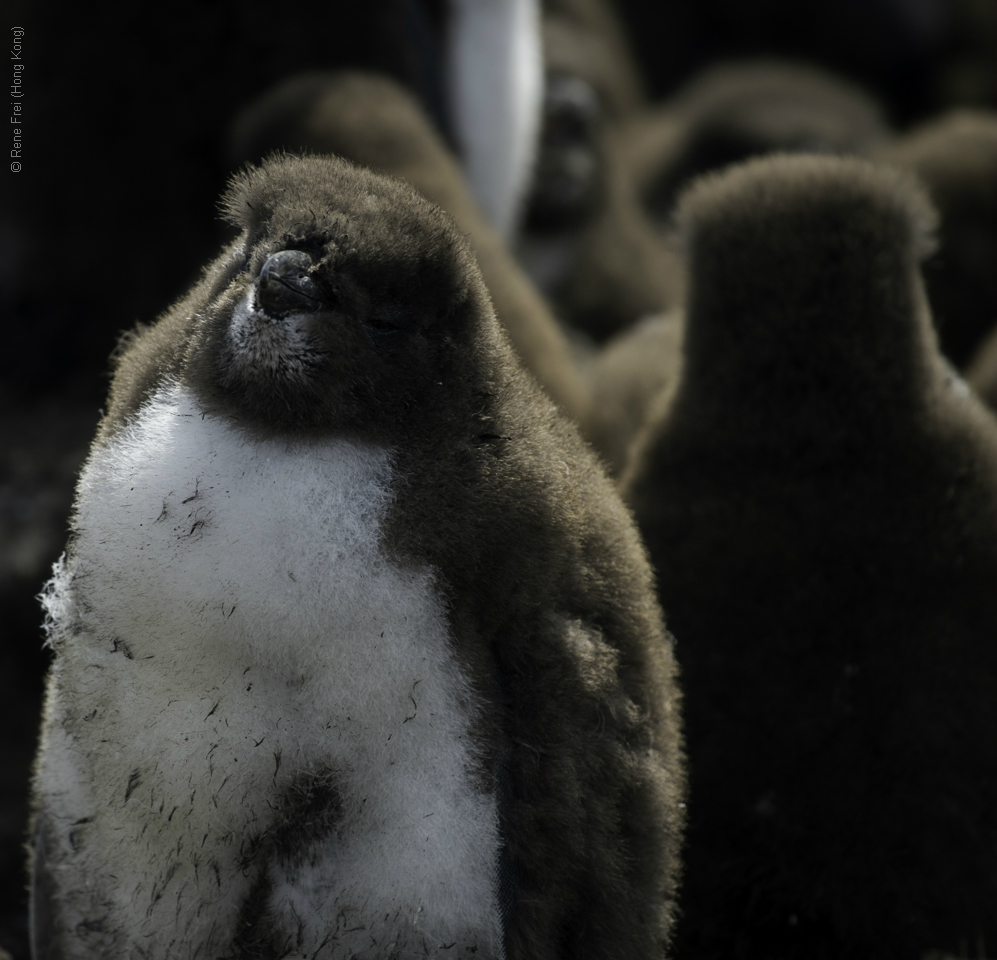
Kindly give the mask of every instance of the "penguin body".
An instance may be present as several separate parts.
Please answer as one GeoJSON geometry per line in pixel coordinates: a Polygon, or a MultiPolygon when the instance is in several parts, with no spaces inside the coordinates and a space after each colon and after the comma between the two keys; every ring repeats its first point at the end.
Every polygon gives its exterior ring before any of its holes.
{"type": "Polygon", "coordinates": [[[466,245],[448,217],[404,185],[326,157],[271,161],[239,178],[226,199],[229,216],[243,231],[182,302],[125,343],[109,406],[79,483],[70,547],[44,594],[54,663],[36,772],[32,908],[35,957],[394,957],[657,956],[669,933],[682,815],[682,775],[671,655],[640,544],[624,509],[574,431],[519,367],[502,335],[466,245]]]}
{"type": "Polygon", "coordinates": [[[678,207],[690,270],[682,371],[674,398],[660,421],[649,430],[623,483],[651,552],[683,675],[690,777],[690,816],[677,956],[919,958],[934,950],[960,955],[982,952],[997,940],[997,762],[995,753],[997,665],[997,432],[985,411],[939,354],[916,264],[928,250],[933,210],[911,177],[846,158],[780,156],[751,161],[698,182],[678,207]]]}

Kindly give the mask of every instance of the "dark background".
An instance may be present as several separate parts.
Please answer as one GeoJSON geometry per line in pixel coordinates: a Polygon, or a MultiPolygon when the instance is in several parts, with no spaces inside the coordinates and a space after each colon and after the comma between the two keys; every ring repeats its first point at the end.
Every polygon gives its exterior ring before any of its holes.
{"type": "MultiPolygon", "coordinates": [[[[433,81],[424,43],[416,52],[408,40],[413,24],[442,23],[443,0],[413,4],[404,0],[326,0],[322,3],[228,3],[183,2],[103,13],[97,7],[10,2],[4,28],[23,26],[23,145],[20,174],[4,167],[0,230],[0,752],[0,945],[18,958],[27,957],[25,854],[28,778],[38,725],[44,668],[38,593],[64,544],[74,479],[94,430],[107,385],[107,360],[119,331],[155,316],[184,291],[226,236],[215,215],[217,198],[231,172],[225,133],[237,111],[278,79],[309,67],[362,66],[389,72],[427,97],[433,81]]],[[[991,0],[650,0],[618,0],[651,99],[662,100],[704,65],[733,56],[782,55],[817,63],[867,87],[899,130],[952,105],[997,105],[997,8],[991,0]]]]}

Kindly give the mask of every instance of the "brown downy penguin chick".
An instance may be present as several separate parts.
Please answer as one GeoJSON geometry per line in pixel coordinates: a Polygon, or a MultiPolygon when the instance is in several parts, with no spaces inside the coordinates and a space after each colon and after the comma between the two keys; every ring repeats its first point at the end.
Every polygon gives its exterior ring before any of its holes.
{"type": "Polygon", "coordinates": [[[682,200],[678,214],[690,269],[682,378],[667,415],[649,433],[624,486],[651,552],[683,673],[690,772],[690,819],[676,956],[708,958],[923,958],[929,950],[982,951],[997,944],[997,441],[994,422],[939,355],[918,270],[934,220],[931,204],[907,173],[849,158],[778,156],[751,161],[700,181],[682,200]]]}
{"type": "MultiPolygon", "coordinates": [[[[599,158],[598,197],[589,215],[580,222],[543,222],[529,213],[516,251],[531,274],[551,300],[560,318],[572,329],[579,330],[598,345],[644,317],[674,308],[681,302],[684,279],[681,264],[672,247],[648,217],[632,181],[614,124],[603,124],[593,141],[599,158]]],[[[541,162],[546,153],[541,145],[541,162]]]]}
{"type": "Polygon", "coordinates": [[[647,317],[608,342],[592,361],[589,368],[592,402],[585,433],[602,457],[611,475],[620,477],[629,462],[634,442],[648,423],[661,417],[674,395],[680,376],[682,352],[683,317],[680,309],[647,317]]]}
{"type": "Polygon", "coordinates": [[[643,88],[636,61],[627,38],[625,26],[615,5],[609,0],[541,0],[542,16],[541,26],[545,69],[558,74],[581,78],[594,89],[607,116],[617,119],[622,118],[641,106],[645,99],[643,88]]]}
{"type": "Polygon", "coordinates": [[[966,368],[985,335],[997,324],[997,112],[981,110],[958,110],[941,116],[878,148],[874,158],[913,170],[924,183],[940,215],[938,251],[924,264],[924,277],[943,353],[960,369],[966,368]]]}
{"type": "Polygon", "coordinates": [[[798,152],[848,154],[864,153],[890,133],[877,104],[868,94],[837,76],[809,65],[780,60],[750,60],[725,62],[702,72],[655,111],[648,114],[641,123],[651,129],[632,133],[635,167],[644,171],[637,181],[651,216],[662,224],[669,224],[675,200],[685,184],[699,175],[754,156],[777,152],[798,152]],[[656,150],[658,155],[647,158],[648,149],[656,150]]]}
{"type": "Polygon", "coordinates": [[[640,85],[617,22],[608,6],[593,0],[553,0],[546,4],[543,28],[546,79],[543,117],[532,186],[516,248],[518,258],[571,330],[600,342],[644,316],[669,308],[681,299],[681,269],[674,254],[644,213],[618,145],[618,127],[642,105],[640,85]]]}
{"type": "Polygon", "coordinates": [[[583,419],[589,403],[583,382],[575,366],[569,346],[542,297],[512,257],[502,239],[487,222],[470,193],[456,160],[415,99],[395,81],[379,75],[346,71],[335,73],[309,73],[284,81],[242,112],[233,127],[231,152],[234,162],[255,161],[274,151],[284,149],[336,154],[375,170],[406,180],[427,198],[443,207],[467,234],[499,316],[517,352],[562,409],[575,420],[583,419]]]}
{"type": "Polygon", "coordinates": [[[273,159],[235,179],[224,206],[241,233],[181,303],[124,342],[107,410],[79,484],[69,547],[44,595],[54,662],[35,780],[33,927],[36,958],[353,957],[660,959],[670,931],[684,788],[672,657],[644,552],[628,513],[578,434],[519,364],[501,329],[467,243],[452,220],[408,186],[333,158],[273,159]]]}

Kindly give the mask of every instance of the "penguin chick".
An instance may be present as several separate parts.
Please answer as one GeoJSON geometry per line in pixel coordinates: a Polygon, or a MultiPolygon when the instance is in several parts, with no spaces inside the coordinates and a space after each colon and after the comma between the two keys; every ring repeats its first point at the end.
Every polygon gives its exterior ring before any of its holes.
{"type": "Polygon", "coordinates": [[[499,316],[516,350],[557,403],[576,421],[586,416],[588,398],[568,345],[549,308],[512,257],[500,236],[491,228],[471,194],[458,163],[418,103],[403,87],[389,78],[375,74],[351,71],[312,72],[295,76],[279,84],[243,110],[232,126],[230,154],[235,162],[254,161],[281,149],[335,154],[375,170],[407,181],[426,197],[443,207],[467,233],[499,316]]]}
{"type": "MultiPolygon", "coordinates": [[[[563,322],[600,344],[645,316],[674,308],[681,300],[684,279],[678,257],[643,208],[622,147],[619,126],[606,121],[597,125],[590,146],[598,161],[595,200],[583,221],[545,226],[528,216],[516,250],[526,269],[550,298],[563,322]]],[[[538,180],[543,173],[543,160],[556,160],[557,153],[541,146],[538,180]]]]}
{"type": "Polygon", "coordinates": [[[33,929],[35,957],[44,957],[657,958],[669,936],[684,793],[673,661],[642,547],[627,512],[575,431],[521,368],[502,332],[467,244],[450,218],[407,186],[334,158],[275,158],[235,179],[223,206],[242,234],[159,322],[128,337],[118,361],[107,410],[79,483],[69,546],[43,596],[54,661],[34,784],[33,929]]]}
{"type": "Polygon", "coordinates": [[[680,202],[678,217],[690,270],[683,369],[673,403],[647,435],[624,485],[652,554],[683,674],[690,777],[690,820],[676,956],[759,958],[913,958],[997,943],[997,704],[997,429],[938,352],[917,263],[928,251],[935,214],[909,174],[856,159],[775,155],[700,180],[680,202]]]}
{"type": "Polygon", "coordinates": [[[642,80],[627,34],[627,29],[618,9],[610,0],[543,0],[541,25],[545,68],[556,73],[578,77],[594,88],[609,117],[620,118],[636,109],[645,99],[642,80]]]}
{"type": "Polygon", "coordinates": [[[864,153],[889,134],[878,104],[865,91],[830,73],[801,63],[765,59],[724,62],[699,74],[657,111],[649,113],[643,123],[661,131],[635,135],[635,167],[647,169],[648,163],[638,152],[656,143],[660,152],[641,187],[652,217],[662,223],[669,222],[676,198],[686,183],[701,174],[753,156],[782,151],[843,154],[864,153]]]}
{"type": "Polygon", "coordinates": [[[943,353],[960,369],[966,368],[985,335],[997,324],[997,112],[982,110],[958,110],[942,115],[898,138],[881,144],[874,153],[875,159],[910,169],[922,180],[940,214],[939,249],[924,265],[924,277],[943,353]]]}
{"type": "Polygon", "coordinates": [[[618,17],[607,0],[545,0],[541,19],[543,59],[545,74],[542,120],[523,229],[529,234],[550,235],[580,227],[596,213],[603,200],[604,159],[599,141],[606,121],[615,121],[632,112],[642,100],[641,85],[618,17]]]}
{"type": "Polygon", "coordinates": [[[620,129],[640,105],[639,85],[617,23],[608,6],[591,0],[559,0],[548,4],[544,19],[544,50],[546,69],[544,112],[533,182],[516,248],[518,258],[568,326],[600,342],[648,314],[667,309],[681,300],[681,271],[675,255],[645,213],[620,144],[620,129]]]}

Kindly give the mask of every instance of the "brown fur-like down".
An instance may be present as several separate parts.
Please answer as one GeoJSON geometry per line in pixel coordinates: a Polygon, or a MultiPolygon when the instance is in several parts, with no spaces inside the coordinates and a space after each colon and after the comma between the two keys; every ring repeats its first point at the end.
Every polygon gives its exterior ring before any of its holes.
{"type": "Polygon", "coordinates": [[[683,674],[690,776],[690,821],[676,955],[705,958],[921,958],[933,950],[985,957],[997,946],[997,490],[997,430],[987,413],[940,357],[918,271],[934,221],[930,203],[908,175],[854,159],[780,156],[748,162],[694,185],[678,208],[691,270],[683,369],[674,403],[649,435],[625,486],[657,568],[683,674]]]}
{"type": "MultiPolygon", "coordinates": [[[[125,344],[97,445],[116,437],[149,397],[171,377],[192,389],[205,416],[226,418],[253,440],[342,438],[388,447],[396,483],[383,528],[386,556],[402,569],[430,568],[445,598],[450,642],[485,710],[477,726],[484,787],[496,791],[506,867],[502,880],[507,960],[651,960],[664,954],[673,914],[684,807],[684,782],[674,665],[645,554],[627,511],[576,431],[518,362],[498,322],[469,247],[451,218],[406,185],[333,158],[275,158],[235,179],[224,208],[243,233],[181,302],[125,344]],[[226,333],[234,310],[276,250],[306,250],[312,259],[308,288],[322,305],[307,319],[310,367],[287,380],[280,368],[239,368],[231,363],[226,333]]],[[[269,834],[278,845],[289,829],[298,844],[326,831],[325,796],[304,785],[297,803],[308,815],[307,830],[285,816],[269,834]]],[[[262,910],[270,889],[260,880],[240,915],[257,956],[277,942],[262,910]]],[[[334,818],[340,798],[330,787],[327,816],[334,818]]]]}

